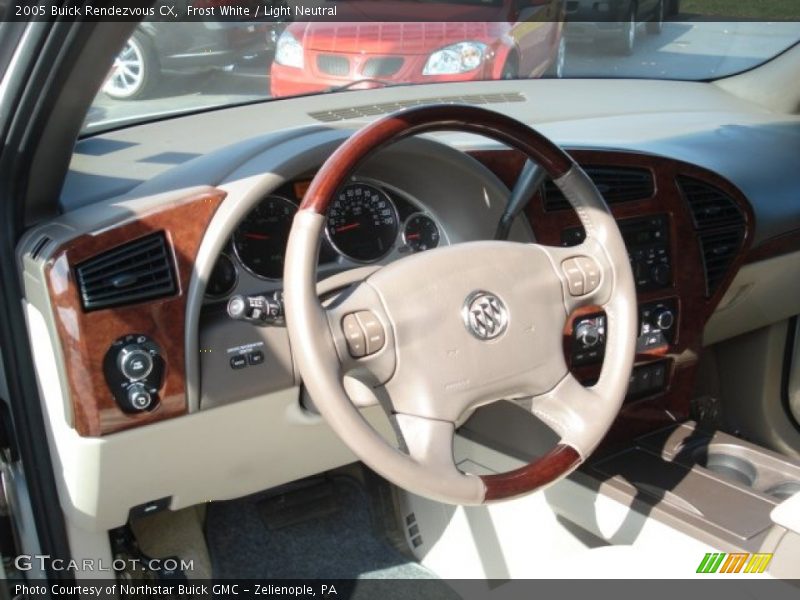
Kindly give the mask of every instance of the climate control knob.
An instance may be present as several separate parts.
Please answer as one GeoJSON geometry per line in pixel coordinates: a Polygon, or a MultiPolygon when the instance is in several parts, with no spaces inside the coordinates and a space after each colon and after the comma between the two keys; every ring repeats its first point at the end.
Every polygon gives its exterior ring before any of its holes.
{"type": "Polygon", "coordinates": [[[665,308],[657,312],[655,319],[655,323],[659,329],[664,330],[668,330],[672,328],[675,322],[675,317],[673,313],[670,309],[665,308]]]}
{"type": "Polygon", "coordinates": [[[601,335],[597,326],[589,322],[584,322],[579,324],[576,330],[575,335],[579,343],[585,348],[591,348],[597,345],[601,339],[601,335]]]}
{"type": "Polygon", "coordinates": [[[139,383],[136,383],[129,386],[127,390],[128,411],[133,412],[139,412],[147,410],[153,404],[153,397],[143,384],[139,383]]]}
{"type": "Polygon", "coordinates": [[[118,356],[118,368],[124,377],[132,381],[138,381],[146,378],[152,371],[154,364],[151,354],[141,346],[133,344],[124,347],[120,352],[118,356]]]}

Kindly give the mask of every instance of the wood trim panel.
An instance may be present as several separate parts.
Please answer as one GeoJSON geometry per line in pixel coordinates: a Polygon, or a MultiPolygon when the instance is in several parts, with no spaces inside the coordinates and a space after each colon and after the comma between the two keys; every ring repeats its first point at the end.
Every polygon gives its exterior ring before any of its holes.
{"type": "MultiPolygon", "coordinates": [[[[639,301],[644,303],[677,297],[679,314],[674,345],[637,357],[637,362],[644,362],[661,357],[673,358],[682,367],[673,369],[667,392],[659,396],[630,403],[623,407],[618,420],[609,436],[614,439],[627,438],[687,417],[696,368],[696,355],[701,351],[703,329],[742,264],[775,251],[787,251],[800,245],[800,234],[772,244],[772,249],[751,251],[754,223],[752,208],[742,193],[728,181],[714,173],[693,165],[663,157],[631,152],[584,150],[568,150],[569,154],[582,166],[593,165],[646,168],[654,174],[656,194],[649,199],[612,205],[611,210],[616,218],[621,219],[660,214],[669,214],[671,224],[670,237],[673,277],[672,285],[662,290],[639,292],[639,301]],[[734,199],[745,214],[746,230],[742,249],[732,265],[725,279],[711,298],[705,297],[705,278],[700,244],[694,228],[691,213],[676,182],[677,175],[686,175],[718,187],[734,199]]],[[[541,196],[537,194],[528,205],[526,213],[538,243],[560,246],[562,229],[581,225],[574,210],[546,212],[541,196]]],[[[515,183],[525,161],[525,155],[513,149],[472,151],[470,155],[495,174],[510,190],[515,183]]],[[[599,375],[599,365],[592,368],[581,367],[575,374],[584,381],[599,375]]],[[[565,336],[571,333],[575,315],[571,315],[565,327],[565,336]]],[[[565,350],[570,347],[565,338],[565,350]]]]}
{"type": "Polygon", "coordinates": [[[800,252],[800,230],[795,230],[773,238],[766,240],[750,250],[744,259],[747,264],[761,261],[796,252],[800,252]]]}
{"type": "Polygon", "coordinates": [[[150,211],[113,227],[77,237],[58,248],[45,267],[45,274],[63,353],[75,429],[81,436],[98,436],[181,415],[186,412],[184,343],[186,294],[198,249],[209,222],[226,194],[219,190],[210,190],[150,211]],[[74,270],[75,265],[98,254],[156,231],[164,231],[174,256],[179,291],[173,296],[127,306],[83,312],[74,270]],[[129,333],[141,333],[150,337],[160,346],[166,365],[163,386],[159,392],[160,403],[152,411],[133,415],[124,413],[117,405],[105,382],[102,365],[107,350],[116,339],[129,333]]]}
{"type": "Polygon", "coordinates": [[[580,456],[576,450],[570,446],[563,444],[559,444],[546,454],[534,462],[518,469],[504,473],[480,476],[486,488],[485,500],[490,501],[510,498],[524,494],[549,484],[569,472],[581,462],[580,456]]]}

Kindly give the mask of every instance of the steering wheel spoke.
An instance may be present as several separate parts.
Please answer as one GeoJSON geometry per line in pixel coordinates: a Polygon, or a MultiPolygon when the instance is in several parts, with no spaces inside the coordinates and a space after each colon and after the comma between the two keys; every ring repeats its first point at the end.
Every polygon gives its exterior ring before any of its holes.
{"type": "Polygon", "coordinates": [[[455,466],[453,454],[453,443],[455,432],[455,425],[451,422],[404,414],[396,414],[394,418],[403,444],[408,455],[417,463],[425,468],[437,470],[445,476],[452,477],[462,475],[455,466]]]}
{"type": "Polygon", "coordinates": [[[387,382],[394,372],[396,360],[393,330],[378,293],[367,281],[362,281],[346,288],[339,293],[323,302],[325,313],[343,373],[351,376],[371,387],[377,387],[387,382]]]}

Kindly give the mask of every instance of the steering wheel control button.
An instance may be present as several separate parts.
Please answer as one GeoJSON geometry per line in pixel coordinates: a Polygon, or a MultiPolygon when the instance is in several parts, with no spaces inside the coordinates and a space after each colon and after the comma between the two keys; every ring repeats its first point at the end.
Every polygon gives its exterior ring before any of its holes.
{"type": "Polygon", "coordinates": [[[248,360],[246,355],[241,354],[234,356],[230,360],[230,365],[232,369],[237,370],[241,369],[246,368],[248,364],[248,360]]]}
{"type": "Polygon", "coordinates": [[[153,359],[150,354],[143,348],[137,345],[131,345],[123,348],[119,355],[118,362],[119,368],[124,377],[132,381],[138,381],[146,378],[152,372],[153,366],[153,359]]]}
{"type": "Polygon", "coordinates": [[[376,353],[384,347],[386,340],[385,332],[381,323],[375,315],[369,311],[360,311],[355,315],[362,329],[366,340],[366,355],[371,355],[376,353]]]}
{"type": "Polygon", "coordinates": [[[354,358],[359,358],[364,357],[367,353],[367,345],[365,333],[354,312],[345,316],[342,322],[342,326],[350,355],[354,358]]]}
{"type": "Polygon", "coordinates": [[[247,354],[248,362],[251,366],[262,365],[265,359],[263,352],[259,351],[254,351],[247,354]]]}
{"type": "Polygon", "coordinates": [[[578,263],[577,258],[571,258],[562,262],[562,269],[567,280],[569,292],[573,296],[580,296],[584,294],[585,281],[583,272],[578,263]]]}
{"type": "Polygon", "coordinates": [[[507,328],[509,319],[508,311],[501,299],[490,292],[476,291],[469,295],[465,301],[462,311],[463,320],[468,331],[476,338],[484,341],[488,341],[496,338],[503,334],[507,328]]]}
{"type": "Polygon", "coordinates": [[[600,268],[596,262],[591,258],[584,256],[579,256],[567,259],[562,262],[562,269],[567,280],[569,291],[572,296],[576,297],[585,295],[594,291],[599,287],[601,279],[601,273],[600,268]]]}
{"type": "Polygon", "coordinates": [[[601,272],[599,267],[595,261],[589,257],[581,256],[576,259],[577,264],[583,273],[584,279],[584,295],[594,291],[599,287],[601,278],[601,272]]]}

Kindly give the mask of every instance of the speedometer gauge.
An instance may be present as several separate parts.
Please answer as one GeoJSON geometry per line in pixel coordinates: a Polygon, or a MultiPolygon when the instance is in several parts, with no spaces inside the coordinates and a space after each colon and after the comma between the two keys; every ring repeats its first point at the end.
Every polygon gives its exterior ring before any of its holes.
{"type": "Polygon", "coordinates": [[[387,194],[375,186],[361,183],[351,183],[342,188],[337,195],[328,213],[327,229],[328,237],[333,247],[342,254],[354,260],[362,262],[371,262],[381,259],[389,253],[398,236],[398,218],[396,208],[387,194]]]}
{"type": "Polygon", "coordinates": [[[236,229],[233,238],[234,251],[245,268],[258,277],[270,279],[278,279],[282,277],[285,252],[293,217],[297,210],[296,205],[281,196],[269,196],[261,201],[247,216],[236,229]]]}

